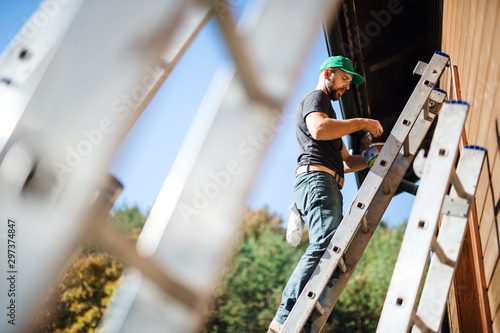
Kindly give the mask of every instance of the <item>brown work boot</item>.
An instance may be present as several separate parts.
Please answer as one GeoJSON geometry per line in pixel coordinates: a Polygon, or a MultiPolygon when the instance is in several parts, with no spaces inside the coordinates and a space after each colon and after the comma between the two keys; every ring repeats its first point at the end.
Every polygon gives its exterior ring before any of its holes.
{"type": "Polygon", "coordinates": [[[276,321],[274,318],[269,326],[267,333],[279,333],[283,325],[276,321]]]}

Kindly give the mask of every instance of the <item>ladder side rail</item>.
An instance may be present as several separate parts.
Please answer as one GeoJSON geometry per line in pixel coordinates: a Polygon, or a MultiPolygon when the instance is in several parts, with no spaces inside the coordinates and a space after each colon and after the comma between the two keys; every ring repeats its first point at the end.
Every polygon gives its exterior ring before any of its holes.
{"type": "Polygon", "coordinates": [[[0,123],[0,152],[1,152],[42,78],[58,47],[80,7],[83,0],[75,0],[57,5],[49,10],[46,6],[48,6],[48,1],[44,2],[32,15],[12,40],[0,56],[0,109],[9,111],[2,113],[2,119],[0,123]],[[35,31],[33,27],[33,22],[36,17],[44,17],[50,11],[50,19],[42,26],[37,26],[35,31]]]}
{"type": "MultiPolygon", "coordinates": [[[[462,199],[452,187],[450,197],[454,204],[442,212],[444,214],[437,239],[437,242],[441,247],[452,264],[443,262],[437,255],[433,254],[418,307],[412,332],[423,332],[424,328],[433,332],[439,332],[440,330],[449,291],[465,236],[472,199],[462,199]]],[[[465,191],[473,198],[475,194],[478,181],[485,160],[485,150],[473,149],[465,147],[462,152],[457,168],[457,174],[461,181],[465,191]]]]}
{"type": "Polygon", "coordinates": [[[299,73],[300,64],[305,59],[307,48],[316,32],[317,23],[324,12],[332,13],[339,2],[323,1],[310,2],[282,0],[274,0],[260,3],[263,7],[256,11],[258,19],[244,32],[248,45],[245,49],[252,52],[248,58],[253,61],[261,86],[260,91],[265,91],[274,103],[263,103],[249,94],[239,72],[228,69],[221,72],[218,84],[211,85],[207,94],[210,99],[203,103],[149,216],[138,242],[138,251],[144,256],[175,272],[176,276],[190,286],[199,296],[199,311],[191,311],[162,292],[145,276],[132,277],[137,292],[119,290],[131,310],[114,325],[123,332],[136,332],[135,328],[147,321],[149,330],[157,330],[177,332],[191,332],[200,327],[204,313],[203,309],[212,297],[213,287],[227,261],[229,251],[239,229],[244,199],[270,140],[283,106],[299,73]],[[259,148],[253,149],[249,141],[259,137],[259,148]],[[201,203],[200,193],[209,193],[201,203]],[[304,23],[299,26],[292,24],[298,20],[304,23]],[[280,47],[275,48],[278,40],[280,47]],[[270,53],[269,48],[277,51],[270,53]]]}
{"type": "Polygon", "coordinates": [[[406,332],[409,328],[413,313],[418,292],[421,284],[431,245],[436,230],[437,224],[445,194],[448,189],[452,171],[458,152],[458,146],[468,109],[468,103],[447,103],[443,105],[433,138],[424,169],[423,175],[407,226],[379,322],[376,332],[406,332]]]}
{"type": "Polygon", "coordinates": [[[368,233],[360,232],[357,233],[345,254],[345,261],[347,268],[346,274],[341,274],[339,279],[332,287],[321,305],[326,312],[326,314],[314,320],[312,329],[312,333],[316,333],[321,331],[352,274],[366,248],[382,217],[406,172],[410,166],[417,152],[435,118],[435,114],[430,114],[429,120],[425,120],[422,112],[409,135],[409,141],[412,145],[408,156],[404,155],[403,151],[400,152],[387,176],[390,192],[386,194],[383,189],[379,189],[367,214],[368,233]]]}
{"type": "Polygon", "coordinates": [[[428,103],[428,99],[444,69],[449,62],[449,57],[437,51],[433,56],[391,132],[375,163],[362,184],[349,209],[342,220],[320,262],[302,292],[282,328],[283,333],[298,332],[304,325],[338,264],[342,259],[345,252],[355,235],[363,218],[366,214],[371,203],[404,143],[424,106],[428,103]]]}

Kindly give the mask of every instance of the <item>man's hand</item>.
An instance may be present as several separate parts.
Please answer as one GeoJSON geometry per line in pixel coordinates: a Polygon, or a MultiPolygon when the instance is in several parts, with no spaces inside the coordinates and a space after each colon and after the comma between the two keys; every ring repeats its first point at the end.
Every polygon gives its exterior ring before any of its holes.
{"type": "Polygon", "coordinates": [[[378,137],[382,135],[383,131],[383,129],[379,121],[371,119],[366,119],[365,117],[364,121],[365,120],[364,130],[371,133],[374,137],[378,137]]]}

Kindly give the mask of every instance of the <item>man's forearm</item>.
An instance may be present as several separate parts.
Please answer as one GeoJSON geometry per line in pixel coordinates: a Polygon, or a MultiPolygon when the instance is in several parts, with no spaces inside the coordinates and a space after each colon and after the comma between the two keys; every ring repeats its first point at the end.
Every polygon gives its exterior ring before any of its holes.
{"type": "Polygon", "coordinates": [[[356,118],[345,120],[340,120],[328,118],[329,119],[324,119],[318,127],[317,134],[317,140],[331,140],[338,139],[346,135],[365,129],[365,125],[366,119],[362,118],[356,118]]]}
{"type": "Polygon", "coordinates": [[[307,115],[305,120],[308,129],[312,137],[316,140],[331,140],[338,139],[344,136],[361,130],[370,132],[376,137],[380,136],[383,132],[383,129],[380,123],[376,120],[365,118],[356,118],[344,120],[340,120],[329,118],[324,112],[312,112],[307,115]]]}
{"type": "Polygon", "coordinates": [[[344,161],[344,173],[355,172],[362,170],[368,167],[368,165],[365,159],[362,155],[351,155],[345,160],[344,161]]]}

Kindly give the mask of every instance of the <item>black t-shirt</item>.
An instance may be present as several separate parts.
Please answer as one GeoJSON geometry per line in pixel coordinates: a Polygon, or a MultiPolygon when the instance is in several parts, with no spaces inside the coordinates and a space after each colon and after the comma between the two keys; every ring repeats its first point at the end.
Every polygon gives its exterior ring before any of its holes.
{"type": "Polygon", "coordinates": [[[296,113],[296,134],[299,148],[297,161],[299,166],[310,164],[319,164],[325,166],[330,169],[335,171],[343,177],[344,173],[341,152],[343,145],[341,138],[332,140],[317,140],[313,139],[307,128],[305,120],[306,116],[312,112],[323,112],[330,118],[337,119],[331,104],[329,96],[321,90],[314,90],[307,93],[303,98],[299,104],[296,113]]]}

